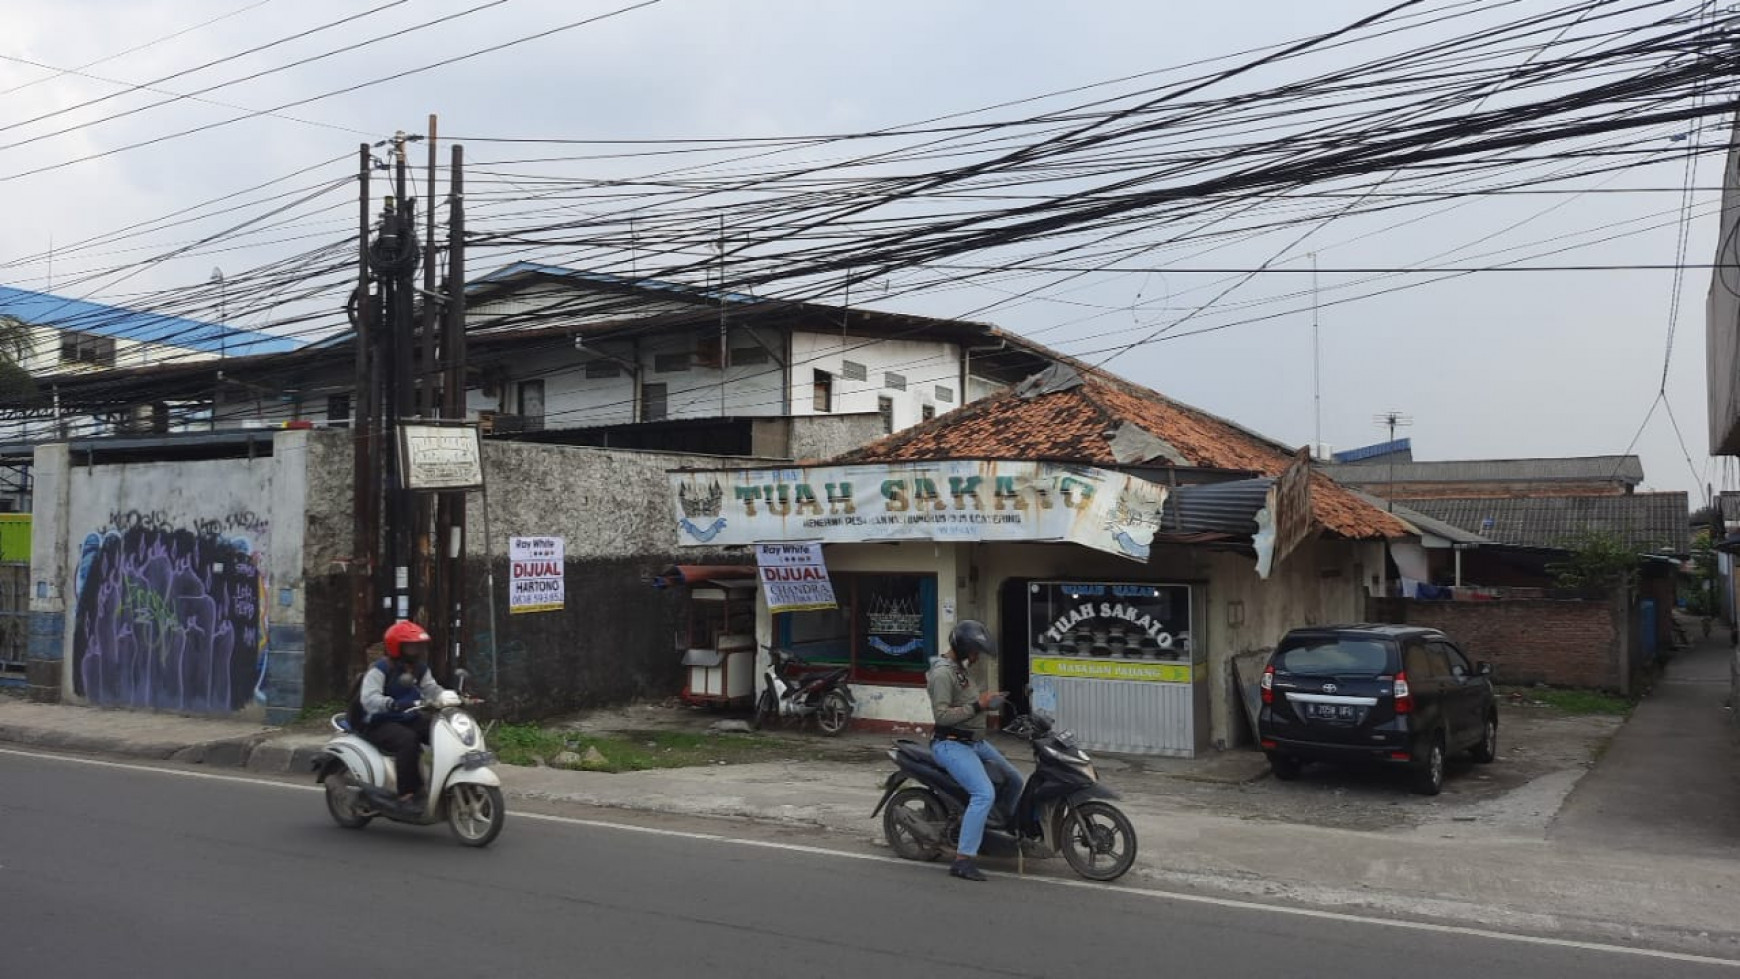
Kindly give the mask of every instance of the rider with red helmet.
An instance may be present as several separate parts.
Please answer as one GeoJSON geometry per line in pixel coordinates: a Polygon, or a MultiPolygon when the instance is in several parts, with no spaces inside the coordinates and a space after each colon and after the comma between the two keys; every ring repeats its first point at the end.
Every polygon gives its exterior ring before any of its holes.
{"type": "Polygon", "coordinates": [[[406,619],[389,626],[384,636],[385,656],[368,669],[360,685],[359,698],[364,718],[362,736],[394,759],[400,802],[414,805],[424,788],[420,763],[421,745],[429,739],[431,716],[413,709],[419,700],[433,702],[446,690],[434,680],[426,661],[432,638],[423,627],[406,619]]]}

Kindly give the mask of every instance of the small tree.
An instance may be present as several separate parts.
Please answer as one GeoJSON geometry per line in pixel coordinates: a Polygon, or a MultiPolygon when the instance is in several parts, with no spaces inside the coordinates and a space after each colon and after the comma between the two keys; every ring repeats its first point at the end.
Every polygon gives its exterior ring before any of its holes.
{"type": "Polygon", "coordinates": [[[1687,582],[1688,591],[1685,595],[1687,610],[1694,615],[1711,616],[1718,612],[1715,585],[1719,573],[1717,553],[1714,548],[1714,538],[1710,530],[1701,530],[1694,539],[1692,550],[1692,571],[1687,582]]]}
{"type": "Polygon", "coordinates": [[[1570,553],[1564,560],[1548,566],[1548,571],[1553,573],[1560,587],[1581,590],[1608,589],[1631,585],[1636,575],[1641,556],[1634,548],[1613,534],[1592,531],[1569,540],[1570,553]]]}
{"type": "Polygon", "coordinates": [[[25,365],[31,352],[33,341],[32,326],[15,317],[0,314],[0,399],[18,402],[32,402],[36,394],[36,386],[25,365]]]}

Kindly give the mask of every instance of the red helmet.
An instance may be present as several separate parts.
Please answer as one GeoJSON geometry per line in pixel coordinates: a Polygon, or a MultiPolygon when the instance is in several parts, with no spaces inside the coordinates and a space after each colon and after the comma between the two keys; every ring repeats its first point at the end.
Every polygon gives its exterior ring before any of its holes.
{"type": "Polygon", "coordinates": [[[427,631],[415,622],[408,620],[402,620],[396,622],[385,631],[384,642],[386,653],[389,658],[398,659],[402,653],[402,643],[430,643],[431,638],[427,631]]]}

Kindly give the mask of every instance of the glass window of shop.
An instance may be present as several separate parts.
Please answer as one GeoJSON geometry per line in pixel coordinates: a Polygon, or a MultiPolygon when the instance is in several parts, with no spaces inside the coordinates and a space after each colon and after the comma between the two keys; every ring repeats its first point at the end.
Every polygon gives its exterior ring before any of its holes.
{"type": "Polygon", "coordinates": [[[900,685],[922,685],[930,662],[937,650],[936,578],[932,575],[836,573],[832,576],[838,607],[834,609],[779,614],[775,618],[776,642],[813,664],[850,667],[853,682],[900,685]]]}
{"type": "Polygon", "coordinates": [[[1139,583],[1036,582],[1029,587],[1029,638],[1031,655],[1068,658],[1140,660],[1162,662],[1191,662],[1191,599],[1189,586],[1139,583]]]}

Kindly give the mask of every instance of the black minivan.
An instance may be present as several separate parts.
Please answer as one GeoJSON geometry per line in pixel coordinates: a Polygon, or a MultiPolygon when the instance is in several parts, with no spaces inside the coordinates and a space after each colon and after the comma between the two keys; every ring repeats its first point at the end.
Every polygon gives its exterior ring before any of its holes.
{"type": "Polygon", "coordinates": [[[1296,629],[1288,633],[1275,649],[1262,677],[1258,737],[1277,779],[1296,779],[1307,761],[1353,762],[1368,761],[1409,767],[1415,792],[1434,796],[1442,790],[1445,756],[1467,749],[1477,762],[1491,762],[1497,755],[1498,717],[1489,663],[1471,663],[1450,639],[1437,630],[1397,625],[1350,625],[1296,629]]]}

